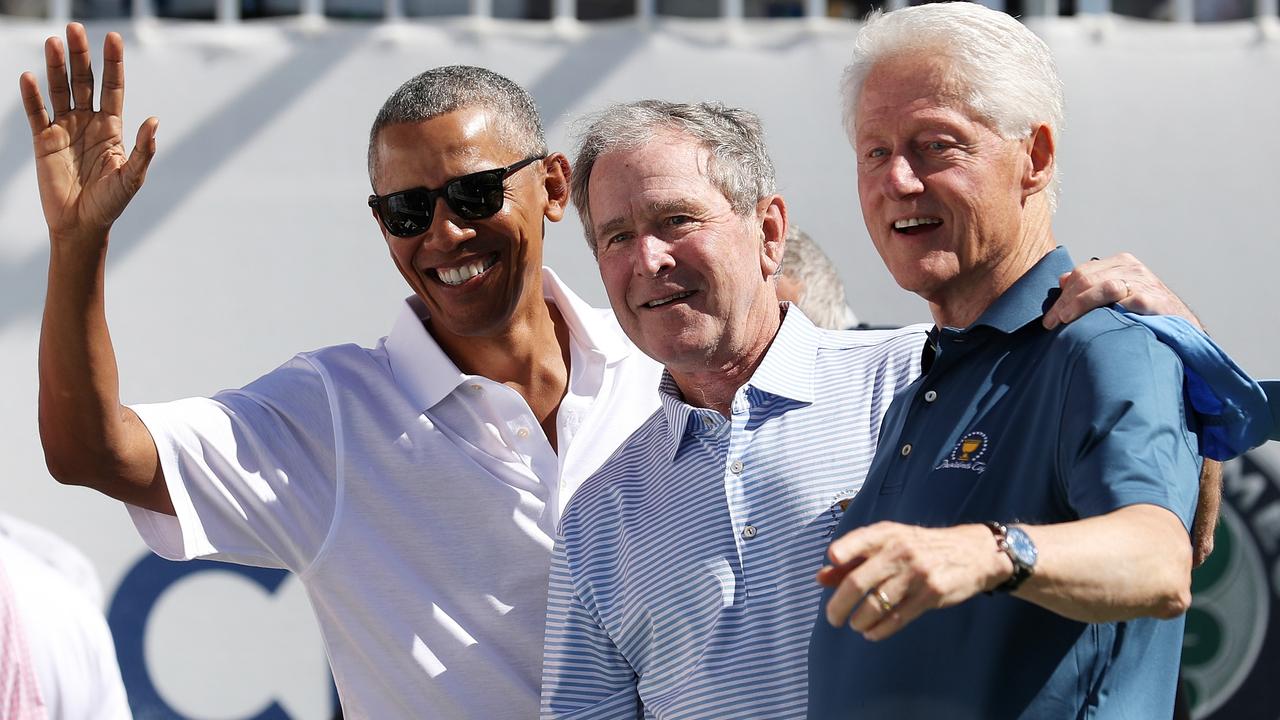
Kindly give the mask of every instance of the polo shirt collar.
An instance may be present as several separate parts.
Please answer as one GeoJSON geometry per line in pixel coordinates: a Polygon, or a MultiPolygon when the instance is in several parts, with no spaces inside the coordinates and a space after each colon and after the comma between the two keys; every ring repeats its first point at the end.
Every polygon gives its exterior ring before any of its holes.
{"type": "MultiPolygon", "coordinates": [[[[469,378],[442,349],[424,325],[430,314],[417,296],[406,298],[385,345],[392,373],[396,382],[420,410],[430,410],[469,378]]],[[[626,340],[611,313],[591,307],[564,285],[553,271],[545,267],[542,271],[543,297],[557,306],[570,331],[570,341],[584,351],[601,356],[606,364],[611,365],[627,357],[634,349],[626,340]]]]}
{"type": "Polygon", "coordinates": [[[797,307],[789,303],[783,303],[784,316],[780,329],[748,383],[752,387],[762,392],[807,404],[814,401],[814,371],[821,332],[797,307]]]}
{"type": "MultiPolygon", "coordinates": [[[[785,314],[781,325],[760,363],[746,385],[761,392],[806,404],[814,401],[814,376],[817,353],[820,345],[821,331],[793,304],[781,303],[785,314]]],[[[695,417],[707,417],[718,423],[724,420],[716,411],[706,408],[697,408],[685,402],[681,392],[669,372],[664,369],[659,386],[660,398],[668,432],[661,455],[669,461],[673,460],[689,426],[695,417]]]]}
{"type": "Polygon", "coordinates": [[[1074,264],[1065,248],[1059,246],[1042,258],[989,306],[971,327],[987,326],[1006,334],[1011,333],[1042,317],[1057,296],[1058,278],[1064,273],[1072,270],[1074,264]]]}

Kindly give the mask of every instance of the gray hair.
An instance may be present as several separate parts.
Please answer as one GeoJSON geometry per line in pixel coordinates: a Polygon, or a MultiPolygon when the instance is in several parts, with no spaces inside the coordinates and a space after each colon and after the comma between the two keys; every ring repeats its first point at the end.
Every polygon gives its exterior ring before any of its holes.
{"type": "Polygon", "coordinates": [[[461,65],[452,65],[430,69],[408,80],[389,96],[376,116],[369,134],[368,167],[371,183],[374,179],[378,162],[376,143],[380,131],[389,125],[419,123],[438,116],[466,108],[483,107],[494,113],[502,137],[512,148],[526,157],[546,155],[547,147],[543,128],[535,103],[526,90],[507,78],[484,68],[461,65]]]}
{"type": "Polygon", "coordinates": [[[845,329],[858,325],[857,317],[846,301],[844,285],[834,265],[816,242],[805,232],[794,226],[790,226],[787,233],[784,256],[779,273],[797,283],[802,289],[802,294],[796,303],[802,312],[818,326],[830,329],[845,329]]]}
{"type": "Polygon", "coordinates": [[[589,179],[595,162],[605,153],[635,149],[651,141],[661,132],[673,130],[687,134],[711,154],[707,170],[710,182],[722,192],[737,214],[744,217],[754,210],[759,201],[775,192],[774,166],[765,147],[763,130],[759,117],[749,111],[708,102],[690,104],[651,100],[612,105],[580,122],[578,149],[572,165],[571,196],[583,224],[586,241],[595,254],[596,247],[589,207],[589,179]]]}
{"type": "MultiPolygon", "coordinates": [[[[923,56],[924,52],[945,57],[964,88],[966,105],[1002,137],[1009,140],[1027,138],[1035,124],[1048,124],[1056,141],[1064,125],[1064,104],[1062,86],[1051,52],[1042,40],[1010,15],[970,2],[947,2],[908,7],[886,13],[876,11],[870,14],[855,38],[853,56],[844,73],[842,83],[845,128],[851,143],[855,142],[856,107],[862,87],[874,66],[883,60],[906,55],[923,56]]],[[[1059,181],[1056,173],[1052,184],[1046,189],[1051,209],[1056,209],[1059,181]]]]}

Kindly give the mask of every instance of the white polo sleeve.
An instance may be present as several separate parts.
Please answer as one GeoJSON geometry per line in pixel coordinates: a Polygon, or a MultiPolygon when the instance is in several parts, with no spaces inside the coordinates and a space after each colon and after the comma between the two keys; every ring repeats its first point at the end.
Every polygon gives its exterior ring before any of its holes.
{"type": "Polygon", "coordinates": [[[301,572],[310,564],[323,544],[333,520],[337,482],[334,424],[325,378],[306,356],[300,356],[242,389],[220,392],[212,398],[194,398],[159,404],[131,406],[153,435],[176,517],[128,505],[129,513],[143,539],[154,552],[168,559],[210,558],[263,567],[279,567],[301,572]]]}

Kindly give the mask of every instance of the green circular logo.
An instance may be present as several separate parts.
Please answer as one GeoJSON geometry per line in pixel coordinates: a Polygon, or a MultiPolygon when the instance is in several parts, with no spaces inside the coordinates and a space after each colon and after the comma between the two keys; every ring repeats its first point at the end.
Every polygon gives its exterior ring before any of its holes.
{"type": "Polygon", "coordinates": [[[1195,719],[1223,720],[1245,718],[1273,720],[1280,716],[1280,684],[1275,671],[1280,668],[1280,533],[1280,476],[1261,462],[1255,453],[1224,465],[1222,511],[1213,554],[1192,576],[1193,603],[1187,613],[1182,662],[1182,677],[1195,719]]]}

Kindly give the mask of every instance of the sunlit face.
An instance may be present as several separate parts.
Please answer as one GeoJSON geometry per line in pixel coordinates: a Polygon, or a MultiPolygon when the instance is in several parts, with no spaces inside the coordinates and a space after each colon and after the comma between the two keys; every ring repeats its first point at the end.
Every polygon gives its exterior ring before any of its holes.
{"type": "Polygon", "coordinates": [[[873,243],[898,284],[937,305],[946,305],[978,283],[1020,243],[1025,196],[1028,140],[1004,140],[959,100],[960,89],[940,58],[898,57],[881,61],[872,70],[861,91],[855,108],[858,187],[863,216],[873,243]]]}
{"type": "Polygon", "coordinates": [[[709,153],[688,136],[671,130],[636,149],[606,153],[596,161],[590,175],[590,211],[599,267],[612,307],[627,335],[646,353],[676,372],[702,372],[729,364],[769,344],[779,315],[775,288],[770,281],[781,256],[782,244],[771,240],[779,225],[785,233],[785,207],[777,196],[744,218],[735,213],[728,199],[707,177],[709,153]]]}
{"type": "MultiPolygon", "coordinates": [[[[506,177],[504,207],[490,218],[463,220],[439,198],[428,230],[417,237],[401,238],[388,234],[379,222],[395,265],[430,311],[432,333],[465,337],[500,335],[520,307],[543,302],[540,283],[544,218],[558,220],[563,207],[547,200],[544,163],[536,162],[506,177]]],[[[441,115],[420,123],[391,125],[378,133],[375,193],[382,195],[415,187],[438,188],[458,176],[513,164],[524,157],[503,140],[490,110],[476,107],[441,115]]]]}

